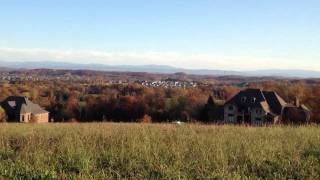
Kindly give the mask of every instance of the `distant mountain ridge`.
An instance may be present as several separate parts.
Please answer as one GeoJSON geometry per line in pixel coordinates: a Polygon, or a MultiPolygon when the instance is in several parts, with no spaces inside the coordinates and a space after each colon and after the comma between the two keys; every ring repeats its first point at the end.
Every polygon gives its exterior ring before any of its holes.
{"type": "Polygon", "coordinates": [[[91,64],[85,64],[69,63],[50,61],[45,61],[37,62],[39,61],[29,62],[12,62],[0,61],[0,66],[2,70],[19,69],[57,69],[80,70],[88,70],[107,71],[130,72],[135,72],[158,73],[169,73],[167,74],[182,72],[182,73],[198,75],[203,75],[226,76],[232,75],[241,76],[259,76],[257,77],[266,76],[286,77],[307,78],[320,78],[320,71],[302,70],[289,70],[283,69],[279,70],[275,69],[260,70],[248,71],[227,71],[221,70],[199,69],[193,69],[177,68],[172,66],[162,65],[119,65],[91,64]]]}

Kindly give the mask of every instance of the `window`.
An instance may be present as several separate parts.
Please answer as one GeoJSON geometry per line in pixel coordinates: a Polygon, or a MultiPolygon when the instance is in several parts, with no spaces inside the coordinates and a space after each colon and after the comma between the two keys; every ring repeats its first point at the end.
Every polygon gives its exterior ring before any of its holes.
{"type": "Polygon", "coordinates": [[[231,111],[235,109],[234,108],[233,105],[230,105],[229,107],[229,111],[230,109],[231,111]]]}
{"type": "Polygon", "coordinates": [[[261,121],[263,119],[259,118],[255,118],[256,121],[261,121]]]}
{"type": "Polygon", "coordinates": [[[235,118],[234,114],[228,114],[228,116],[227,121],[230,122],[234,122],[235,118]]]}
{"type": "Polygon", "coordinates": [[[256,112],[256,114],[262,114],[263,111],[261,109],[257,109],[256,112]]]}
{"type": "Polygon", "coordinates": [[[256,98],[254,96],[251,100],[252,103],[255,103],[256,102],[256,98]]]}
{"type": "Polygon", "coordinates": [[[245,103],[247,99],[247,97],[242,97],[241,100],[244,104],[245,103]]]}

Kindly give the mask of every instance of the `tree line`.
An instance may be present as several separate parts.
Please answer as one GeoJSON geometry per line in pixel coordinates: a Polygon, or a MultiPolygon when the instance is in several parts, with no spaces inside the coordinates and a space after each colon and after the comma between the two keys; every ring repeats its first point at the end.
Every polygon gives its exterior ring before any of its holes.
{"type": "MultiPolygon", "coordinates": [[[[178,120],[188,122],[209,122],[204,115],[205,107],[209,96],[215,97],[213,99],[225,100],[237,93],[241,88],[234,85],[224,85],[184,89],[182,88],[174,88],[170,89],[162,88],[154,88],[144,87],[138,84],[117,85],[97,84],[80,83],[69,81],[20,81],[12,83],[2,83],[0,86],[0,100],[4,100],[8,96],[14,95],[23,96],[27,96],[31,100],[40,105],[50,112],[50,118],[56,122],[103,122],[111,121],[114,122],[168,122],[178,120]]],[[[312,110],[312,120],[317,123],[320,119],[320,113],[319,109],[320,99],[320,85],[311,85],[303,82],[275,81],[265,81],[267,82],[251,83],[247,86],[261,88],[275,91],[288,102],[292,101],[297,97],[312,110]]],[[[4,118],[4,113],[0,108],[0,120],[4,118]]]]}

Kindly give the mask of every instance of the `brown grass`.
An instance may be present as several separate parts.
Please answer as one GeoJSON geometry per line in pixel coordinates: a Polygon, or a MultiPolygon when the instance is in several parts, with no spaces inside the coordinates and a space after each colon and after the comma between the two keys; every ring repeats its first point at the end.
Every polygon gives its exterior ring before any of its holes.
{"type": "Polygon", "coordinates": [[[115,178],[138,179],[238,179],[246,178],[255,179],[261,178],[266,179],[320,179],[320,128],[314,126],[298,127],[253,127],[219,126],[185,125],[133,124],[102,124],[48,124],[44,125],[32,124],[0,124],[0,179],[57,179],[111,179],[115,178]]]}

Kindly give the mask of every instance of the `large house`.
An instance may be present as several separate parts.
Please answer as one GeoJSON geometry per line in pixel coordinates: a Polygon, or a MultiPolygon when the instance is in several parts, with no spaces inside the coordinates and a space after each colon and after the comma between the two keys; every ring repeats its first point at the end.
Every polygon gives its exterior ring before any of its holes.
{"type": "Polygon", "coordinates": [[[224,110],[224,123],[238,123],[257,124],[272,123],[276,123],[280,121],[282,113],[283,108],[287,106],[287,104],[276,92],[268,91],[263,91],[259,89],[248,89],[241,91],[236,95],[225,103],[224,110]]]}
{"type": "Polygon", "coordinates": [[[26,97],[15,96],[11,96],[4,100],[1,104],[1,105],[6,112],[6,113],[8,117],[8,122],[24,122],[22,123],[33,122],[42,123],[49,122],[49,112],[43,109],[38,105],[32,102],[26,97]]]}
{"type": "Polygon", "coordinates": [[[294,123],[309,123],[311,111],[304,105],[302,105],[297,101],[293,104],[289,104],[283,99],[275,92],[271,91],[263,91],[259,89],[247,89],[241,91],[225,103],[224,108],[224,123],[243,123],[256,125],[267,124],[285,123],[289,124],[294,123]]]}

